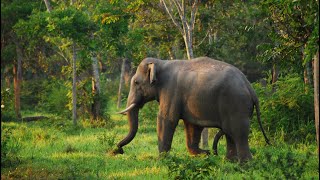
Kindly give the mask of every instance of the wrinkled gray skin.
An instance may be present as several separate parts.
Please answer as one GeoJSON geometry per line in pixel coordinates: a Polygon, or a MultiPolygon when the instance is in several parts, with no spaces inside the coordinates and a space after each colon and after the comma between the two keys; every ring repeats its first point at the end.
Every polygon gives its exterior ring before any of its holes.
{"type": "Polygon", "coordinates": [[[199,148],[199,143],[202,131],[204,127],[213,127],[220,128],[226,134],[227,146],[227,159],[240,159],[240,161],[245,161],[252,158],[249,148],[248,140],[249,130],[249,121],[253,113],[255,104],[257,112],[260,121],[258,99],[253,89],[243,73],[238,69],[232,65],[205,57],[201,57],[191,60],[175,60],[165,61],[153,58],[146,58],[140,63],[134,76],[132,77],[130,90],[127,102],[127,108],[120,113],[127,114],[130,127],[129,134],[122,141],[118,143],[118,150],[114,153],[123,153],[122,147],[130,143],[135,136],[138,128],[138,118],[139,110],[146,103],[156,99],[159,103],[159,110],[157,118],[157,123],[158,145],[159,152],[168,152],[171,148],[172,141],[175,129],[180,119],[184,120],[186,136],[186,142],[188,150],[191,154],[195,155],[204,153],[209,154],[209,150],[203,150],[199,148]]]}

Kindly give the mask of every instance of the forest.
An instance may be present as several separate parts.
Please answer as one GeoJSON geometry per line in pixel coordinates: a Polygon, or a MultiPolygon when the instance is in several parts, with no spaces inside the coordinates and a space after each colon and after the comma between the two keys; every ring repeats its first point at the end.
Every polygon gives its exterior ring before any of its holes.
{"type": "Polygon", "coordinates": [[[187,0],[27,0],[1,0],[1,179],[319,179],[319,0],[314,0],[187,0]],[[218,155],[214,155],[212,148],[213,139],[219,129],[206,127],[202,134],[200,147],[211,151],[210,155],[189,155],[186,145],[185,125],[180,119],[175,131],[170,152],[164,155],[158,151],[157,118],[160,103],[153,101],[145,104],[139,113],[139,128],[132,142],[124,147],[124,154],[113,154],[118,144],[128,133],[131,127],[126,116],[116,113],[126,108],[131,81],[141,61],[147,57],[158,58],[166,61],[179,60],[193,61],[194,58],[207,57],[228,63],[240,69],[250,82],[259,99],[262,125],[271,143],[266,143],[259,127],[255,111],[250,122],[249,142],[252,159],[244,163],[226,159],[228,138],[222,137],[218,144],[218,155]]]}

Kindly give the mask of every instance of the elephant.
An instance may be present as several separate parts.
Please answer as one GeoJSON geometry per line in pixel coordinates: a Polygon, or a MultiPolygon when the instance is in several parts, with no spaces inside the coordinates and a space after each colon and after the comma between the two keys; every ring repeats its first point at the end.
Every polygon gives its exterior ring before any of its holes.
{"type": "Polygon", "coordinates": [[[186,138],[186,145],[190,155],[209,154],[209,150],[205,150],[198,148],[202,130],[206,127],[213,127],[220,128],[226,136],[227,144],[227,152],[226,157],[229,159],[238,159],[242,162],[253,158],[249,149],[248,137],[250,128],[250,121],[255,107],[260,127],[267,142],[269,141],[261,125],[259,103],[257,96],[251,85],[244,74],[236,67],[227,63],[206,57],[201,57],[190,60],[162,60],[150,57],[142,60],[137,69],[135,74],[132,78],[126,108],[119,114],[126,114],[130,128],[129,133],[117,145],[117,149],[113,152],[116,154],[124,154],[123,147],[133,140],[138,130],[138,117],[139,111],[147,102],[155,100],[158,101],[159,107],[157,118],[158,149],[160,153],[170,151],[175,130],[180,118],[184,122],[186,138]]]}

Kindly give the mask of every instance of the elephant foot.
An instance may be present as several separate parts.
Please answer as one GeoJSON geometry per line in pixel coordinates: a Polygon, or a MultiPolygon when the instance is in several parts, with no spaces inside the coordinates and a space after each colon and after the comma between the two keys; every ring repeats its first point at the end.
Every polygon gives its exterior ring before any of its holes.
{"type": "Polygon", "coordinates": [[[208,150],[203,150],[199,148],[197,149],[189,149],[189,153],[192,155],[204,155],[202,154],[206,155],[210,155],[210,151],[208,150]]]}
{"type": "Polygon", "coordinates": [[[243,154],[239,156],[239,159],[241,164],[247,162],[252,159],[252,157],[251,153],[245,153],[247,154],[243,154]]]}
{"type": "Polygon", "coordinates": [[[121,147],[117,147],[117,148],[111,151],[110,153],[111,155],[124,154],[123,148],[121,147]]]}
{"type": "Polygon", "coordinates": [[[238,158],[236,150],[229,150],[227,153],[226,157],[229,161],[233,162],[238,161],[238,158]]]}
{"type": "Polygon", "coordinates": [[[237,162],[238,161],[238,157],[236,156],[226,156],[226,159],[231,162],[237,162]]]}

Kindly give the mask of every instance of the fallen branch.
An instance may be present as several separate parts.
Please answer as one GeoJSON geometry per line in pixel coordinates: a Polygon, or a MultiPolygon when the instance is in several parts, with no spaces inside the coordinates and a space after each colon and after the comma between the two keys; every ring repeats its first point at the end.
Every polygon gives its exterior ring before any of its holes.
{"type": "Polygon", "coordinates": [[[24,117],[21,119],[25,122],[36,121],[41,120],[49,118],[45,116],[30,116],[28,117],[24,117]]]}

